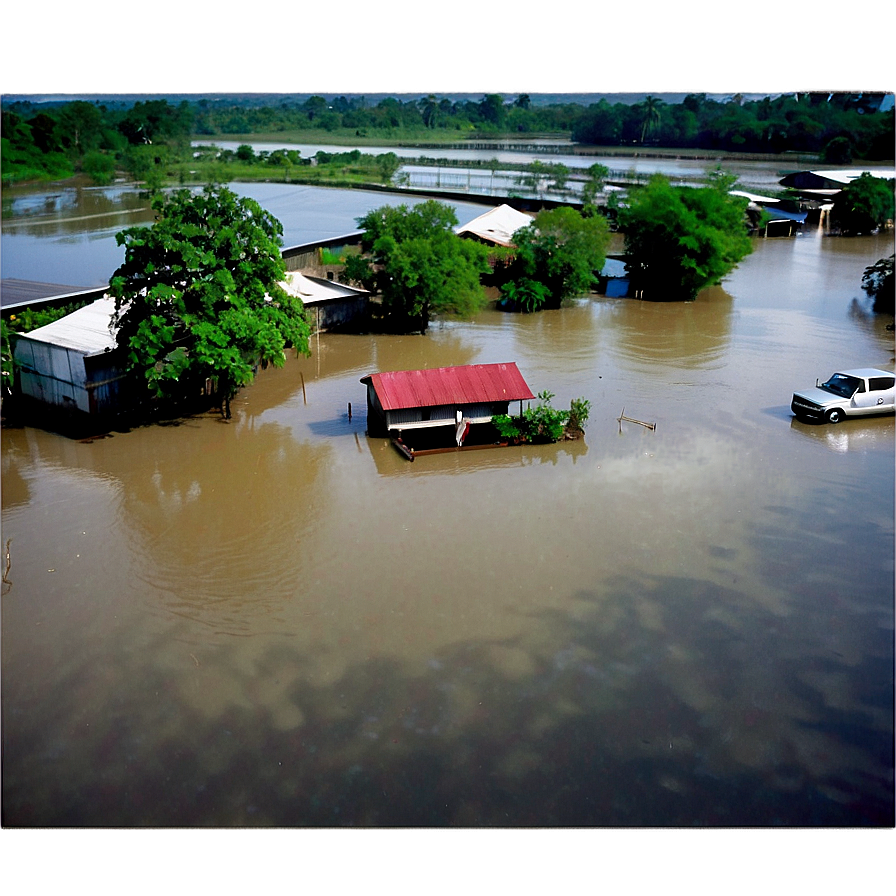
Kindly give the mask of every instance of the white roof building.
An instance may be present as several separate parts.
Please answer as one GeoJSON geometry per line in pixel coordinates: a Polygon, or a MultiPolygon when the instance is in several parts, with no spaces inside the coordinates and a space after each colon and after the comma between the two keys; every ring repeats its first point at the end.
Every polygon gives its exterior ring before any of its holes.
{"type": "Polygon", "coordinates": [[[508,247],[514,245],[512,238],[514,233],[521,228],[533,224],[533,217],[517,210],[506,204],[502,204],[478,217],[466,224],[455,227],[455,232],[460,236],[471,236],[493,244],[508,247]]]}
{"type": "Polygon", "coordinates": [[[305,305],[310,305],[318,303],[368,294],[366,290],[349,286],[333,281],[310,277],[298,271],[287,272],[285,280],[281,284],[284,290],[289,294],[300,298],[305,305]]]}
{"type": "Polygon", "coordinates": [[[110,351],[116,347],[116,340],[111,321],[115,308],[115,300],[111,297],[105,296],[53,322],[23,334],[30,341],[43,343],[74,351],[86,356],[90,356],[110,351]]]}

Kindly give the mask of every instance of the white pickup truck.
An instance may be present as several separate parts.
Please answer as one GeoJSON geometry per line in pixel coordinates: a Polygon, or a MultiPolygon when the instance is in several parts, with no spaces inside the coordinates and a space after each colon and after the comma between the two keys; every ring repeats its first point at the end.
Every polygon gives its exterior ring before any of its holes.
{"type": "Polygon", "coordinates": [[[796,417],[803,420],[821,421],[836,424],[848,417],[881,414],[893,414],[896,409],[896,393],[894,373],[874,368],[843,370],[835,373],[824,383],[816,382],[816,387],[793,393],[791,409],[796,417]]]}

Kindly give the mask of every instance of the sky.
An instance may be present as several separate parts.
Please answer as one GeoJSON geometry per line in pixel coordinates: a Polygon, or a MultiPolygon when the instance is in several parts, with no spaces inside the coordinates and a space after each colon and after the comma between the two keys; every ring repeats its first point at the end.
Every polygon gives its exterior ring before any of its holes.
{"type": "Polygon", "coordinates": [[[0,56],[0,93],[314,92],[324,94],[394,92],[491,92],[512,95],[524,92],[783,92],[807,90],[893,90],[896,84],[891,42],[896,15],[887,3],[852,2],[849,17],[837,18],[817,7],[760,0],[734,6],[736,13],[708,0],[603,4],[581,2],[489,4],[463,0],[441,5],[408,0],[350,0],[313,6],[270,0],[258,6],[198,4],[195,0],[163,0],[127,7],[118,0],[95,0],[89,4],[50,4],[37,21],[31,4],[8,4],[3,13],[3,44],[0,56]],[[887,35],[888,47],[869,52],[868,38],[876,33],[887,35]]]}

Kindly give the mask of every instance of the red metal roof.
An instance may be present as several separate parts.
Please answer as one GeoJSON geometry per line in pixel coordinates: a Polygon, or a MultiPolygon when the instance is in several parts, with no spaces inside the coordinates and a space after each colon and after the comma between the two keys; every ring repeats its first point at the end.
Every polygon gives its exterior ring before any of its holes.
{"type": "Polygon", "coordinates": [[[531,399],[535,397],[514,363],[470,365],[431,369],[374,373],[361,378],[361,383],[372,383],[381,404],[384,410],[457,404],[470,404],[531,399]]]}

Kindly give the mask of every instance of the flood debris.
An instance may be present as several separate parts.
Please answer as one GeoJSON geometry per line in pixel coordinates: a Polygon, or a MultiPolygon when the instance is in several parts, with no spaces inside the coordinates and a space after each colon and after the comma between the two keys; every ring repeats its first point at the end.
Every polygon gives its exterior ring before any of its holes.
{"type": "Polygon", "coordinates": [[[8,578],[11,567],[11,557],[10,548],[11,538],[6,540],[5,549],[5,568],[2,580],[3,585],[5,586],[4,593],[10,590],[12,583],[8,578]]]}
{"type": "Polygon", "coordinates": [[[622,432],[622,422],[623,420],[628,422],[637,424],[646,428],[652,431],[656,430],[656,422],[651,423],[636,419],[625,415],[625,408],[623,407],[622,412],[617,419],[619,426],[619,431],[622,432]]]}

